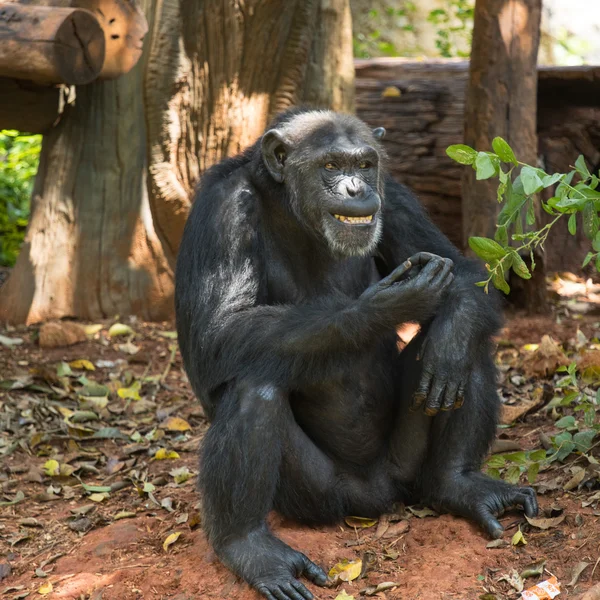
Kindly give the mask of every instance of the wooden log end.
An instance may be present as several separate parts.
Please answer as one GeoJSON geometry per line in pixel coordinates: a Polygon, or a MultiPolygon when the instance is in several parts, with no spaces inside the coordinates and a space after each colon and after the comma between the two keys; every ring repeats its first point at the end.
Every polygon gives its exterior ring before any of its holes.
{"type": "Polygon", "coordinates": [[[89,83],[98,77],[102,69],[105,58],[105,42],[104,31],[95,16],[87,10],[78,9],[72,12],[63,22],[56,35],[56,42],[54,49],[57,58],[56,62],[59,72],[62,81],[75,85],[81,85],[89,83]]]}

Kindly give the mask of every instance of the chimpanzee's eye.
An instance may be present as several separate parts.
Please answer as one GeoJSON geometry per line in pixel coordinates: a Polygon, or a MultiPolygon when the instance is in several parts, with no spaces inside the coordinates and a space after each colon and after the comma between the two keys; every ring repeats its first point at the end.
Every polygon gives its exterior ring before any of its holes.
{"type": "Polygon", "coordinates": [[[367,169],[371,167],[372,166],[370,162],[366,161],[361,161],[363,162],[359,163],[359,168],[362,169],[367,169]]]}
{"type": "Polygon", "coordinates": [[[336,164],[332,162],[329,162],[324,165],[324,167],[325,169],[331,171],[338,170],[338,168],[336,164]]]}

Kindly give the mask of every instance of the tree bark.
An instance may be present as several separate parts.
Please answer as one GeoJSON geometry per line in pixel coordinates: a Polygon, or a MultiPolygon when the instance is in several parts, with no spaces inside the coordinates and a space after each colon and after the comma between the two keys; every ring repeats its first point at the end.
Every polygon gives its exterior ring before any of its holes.
{"type": "Polygon", "coordinates": [[[58,117],[61,109],[61,103],[62,91],[60,86],[44,86],[36,85],[26,81],[6,78],[0,78],[0,129],[15,129],[23,132],[34,133],[44,133],[51,128],[58,117]]]}
{"type": "MultiPolygon", "coordinates": [[[[535,166],[537,162],[536,113],[537,101],[537,73],[536,66],[540,32],[541,0],[476,0],[473,42],[466,102],[465,125],[465,143],[479,150],[490,150],[493,138],[499,135],[511,145],[519,159],[535,166]]],[[[462,182],[463,196],[462,208],[464,241],[473,235],[493,237],[499,206],[495,199],[497,184],[495,180],[476,181],[474,170],[465,169],[462,182]]],[[[544,312],[547,306],[543,263],[540,256],[532,279],[522,286],[517,277],[511,277],[511,285],[521,289],[519,304],[530,312],[544,312]]]]}
{"type": "Polygon", "coordinates": [[[44,138],[40,167],[33,195],[32,213],[26,241],[10,278],[0,289],[0,320],[30,323],[69,315],[90,320],[125,313],[156,320],[172,317],[173,267],[181,235],[199,175],[224,157],[237,153],[256,139],[276,112],[298,102],[341,110],[353,109],[353,72],[348,0],[274,0],[270,1],[144,0],[142,4],[149,26],[142,59],[126,77],[78,88],[76,101],[67,106],[58,124],[44,138]]]}

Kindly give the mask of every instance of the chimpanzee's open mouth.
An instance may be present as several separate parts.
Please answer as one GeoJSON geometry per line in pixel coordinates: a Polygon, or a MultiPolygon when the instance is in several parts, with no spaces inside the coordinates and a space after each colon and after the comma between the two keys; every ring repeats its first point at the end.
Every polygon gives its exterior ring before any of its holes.
{"type": "Polygon", "coordinates": [[[374,215],[361,216],[357,217],[347,216],[337,214],[333,214],[334,218],[344,223],[351,224],[368,224],[372,223],[374,215]]]}

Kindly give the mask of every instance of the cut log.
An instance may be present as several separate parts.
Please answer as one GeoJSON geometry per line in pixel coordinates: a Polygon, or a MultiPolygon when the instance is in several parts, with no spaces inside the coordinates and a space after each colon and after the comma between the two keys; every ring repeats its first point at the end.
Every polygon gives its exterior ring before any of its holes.
{"type": "Polygon", "coordinates": [[[106,52],[104,64],[100,76],[101,80],[114,79],[130,71],[140,58],[143,50],[143,41],[148,29],[147,21],[136,0],[71,0],[71,6],[90,10],[95,14],[104,30],[106,52]]]}
{"type": "Polygon", "coordinates": [[[15,3],[0,3],[0,76],[30,80],[38,83],[79,85],[88,83],[97,78],[103,67],[105,56],[105,37],[104,32],[97,18],[89,11],[77,8],[64,8],[20,5],[15,3]]]}

